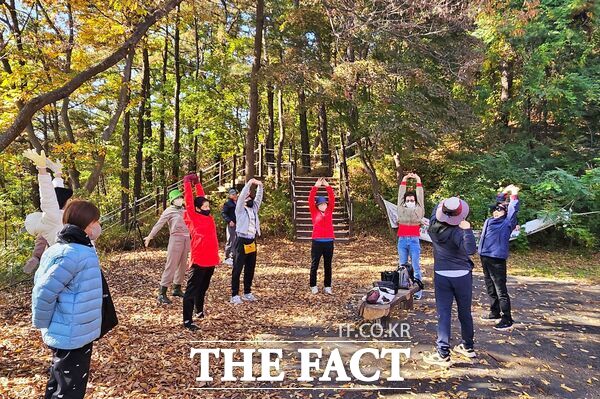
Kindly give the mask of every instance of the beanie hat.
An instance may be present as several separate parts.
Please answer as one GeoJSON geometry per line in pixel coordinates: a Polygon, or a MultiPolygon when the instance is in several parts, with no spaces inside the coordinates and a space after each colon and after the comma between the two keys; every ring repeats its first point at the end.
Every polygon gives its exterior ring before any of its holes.
{"type": "Polygon", "coordinates": [[[169,203],[172,203],[174,200],[183,196],[180,190],[176,189],[175,189],[171,191],[170,191],[168,195],[169,203]]]}
{"type": "Polygon", "coordinates": [[[72,197],[73,193],[73,190],[66,188],[59,187],[55,187],[54,189],[55,191],[59,207],[59,209],[63,209],[65,206],[68,200],[72,197]]]}

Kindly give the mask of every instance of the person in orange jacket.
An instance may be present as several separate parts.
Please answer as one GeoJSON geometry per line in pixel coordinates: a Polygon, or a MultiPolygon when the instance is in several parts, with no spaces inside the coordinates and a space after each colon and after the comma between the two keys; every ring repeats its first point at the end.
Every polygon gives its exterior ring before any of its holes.
{"type": "Polygon", "coordinates": [[[198,181],[197,174],[193,173],[184,177],[184,196],[186,208],[184,215],[184,220],[190,232],[191,240],[191,272],[188,278],[187,285],[183,300],[183,321],[184,327],[194,332],[200,328],[192,322],[195,303],[198,312],[197,317],[205,318],[204,301],[216,265],[220,264],[219,247],[215,222],[210,213],[210,202],[206,197],[202,186],[198,181]],[[195,183],[196,195],[194,199],[193,185],[195,183]]]}

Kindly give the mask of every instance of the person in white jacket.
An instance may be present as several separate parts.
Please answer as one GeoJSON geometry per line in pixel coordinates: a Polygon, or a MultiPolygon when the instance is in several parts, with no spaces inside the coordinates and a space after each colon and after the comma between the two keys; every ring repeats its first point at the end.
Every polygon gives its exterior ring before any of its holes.
{"type": "Polygon", "coordinates": [[[190,249],[190,233],[183,217],[185,210],[183,206],[183,195],[178,188],[169,192],[169,198],[170,206],[165,209],[147,237],[144,240],[146,247],[165,224],[168,224],[170,235],[167,250],[167,256],[165,268],[161,278],[159,295],[157,299],[159,304],[170,304],[171,300],[167,296],[167,289],[173,282],[173,290],[172,295],[181,297],[185,296],[181,288],[185,277],[190,249]]]}
{"type": "Polygon", "coordinates": [[[35,212],[27,215],[25,222],[25,227],[28,232],[36,237],[34,248],[32,255],[23,268],[24,272],[30,274],[38,267],[41,257],[46,248],[52,245],[56,242],[58,232],[62,229],[63,225],[62,219],[63,215],[63,209],[73,194],[72,190],[64,187],[64,181],[62,178],[62,164],[58,161],[53,162],[46,158],[44,150],[39,154],[34,150],[27,150],[22,154],[34,163],[38,170],[38,180],[41,212],[35,212]],[[54,180],[47,171],[49,167],[55,175],[54,180]]]}

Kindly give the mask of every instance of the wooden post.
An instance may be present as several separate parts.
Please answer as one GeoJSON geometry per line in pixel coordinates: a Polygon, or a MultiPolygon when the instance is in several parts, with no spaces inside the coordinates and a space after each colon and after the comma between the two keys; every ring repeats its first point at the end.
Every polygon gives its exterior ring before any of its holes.
{"type": "Polygon", "coordinates": [[[259,149],[258,160],[259,163],[258,168],[258,176],[261,177],[263,176],[263,152],[264,148],[262,143],[259,143],[258,151],[259,149]]]}
{"type": "Polygon", "coordinates": [[[223,184],[223,164],[221,156],[219,154],[218,171],[219,175],[218,180],[218,187],[221,187],[223,184]]]}
{"type": "Polygon", "coordinates": [[[157,215],[159,214],[160,196],[160,187],[156,187],[155,200],[155,214],[157,215]]]}
{"type": "Polygon", "coordinates": [[[234,153],[233,158],[232,181],[232,188],[235,188],[236,184],[237,172],[237,154],[235,154],[234,153]]]}
{"type": "Polygon", "coordinates": [[[168,194],[168,190],[166,184],[163,188],[162,202],[162,206],[163,210],[165,210],[167,206],[168,194]]]}

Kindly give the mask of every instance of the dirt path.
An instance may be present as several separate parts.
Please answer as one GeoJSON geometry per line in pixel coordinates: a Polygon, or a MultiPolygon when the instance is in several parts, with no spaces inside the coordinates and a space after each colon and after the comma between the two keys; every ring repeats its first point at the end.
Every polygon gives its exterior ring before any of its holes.
{"type": "MultiPolygon", "coordinates": [[[[176,398],[199,397],[247,398],[284,397],[394,397],[402,394],[425,398],[528,398],[600,398],[600,384],[597,378],[600,352],[599,286],[573,282],[521,277],[510,277],[509,286],[518,326],[512,333],[499,333],[477,319],[485,313],[487,300],[483,292],[481,274],[476,271],[474,314],[479,358],[471,363],[463,359],[448,371],[426,367],[421,360],[421,352],[432,350],[435,340],[435,311],[432,291],[428,290],[406,321],[410,324],[411,338],[403,345],[412,347],[412,356],[402,367],[402,374],[407,380],[400,383],[384,383],[381,387],[410,388],[410,391],[391,390],[367,391],[375,386],[345,385],[343,390],[328,391],[302,390],[276,391],[203,391],[191,389],[212,387],[231,388],[248,387],[250,383],[232,382],[203,386],[194,381],[199,372],[197,362],[190,359],[190,348],[208,344],[193,341],[272,340],[307,341],[323,340],[321,347],[338,347],[342,353],[351,353],[367,344],[327,342],[339,339],[339,325],[357,325],[356,307],[361,295],[381,271],[393,267],[396,257],[394,247],[369,238],[346,245],[337,245],[334,266],[334,298],[308,293],[308,274],[309,244],[300,245],[281,240],[264,242],[259,249],[259,260],[254,291],[261,301],[236,307],[229,305],[230,268],[221,265],[215,273],[207,302],[209,317],[201,322],[202,332],[194,334],[181,329],[181,305],[177,300],[169,307],[156,307],[154,298],[165,255],[164,250],[111,256],[104,264],[120,318],[120,326],[95,346],[88,394],[89,398],[176,398]]],[[[0,398],[38,398],[47,379],[46,370],[51,358],[37,331],[30,328],[30,286],[20,286],[2,294],[0,305],[1,328],[0,341],[0,398]]],[[[431,288],[432,262],[428,247],[424,249],[423,261],[427,286],[431,288]]],[[[278,345],[287,351],[307,343],[278,345]]],[[[296,384],[300,388],[319,387],[321,384],[296,384]]],[[[212,370],[218,376],[222,371],[217,363],[212,370]]],[[[459,325],[454,324],[453,335],[458,338],[459,325]]],[[[216,345],[235,347],[234,343],[221,343],[216,345]]]]}

